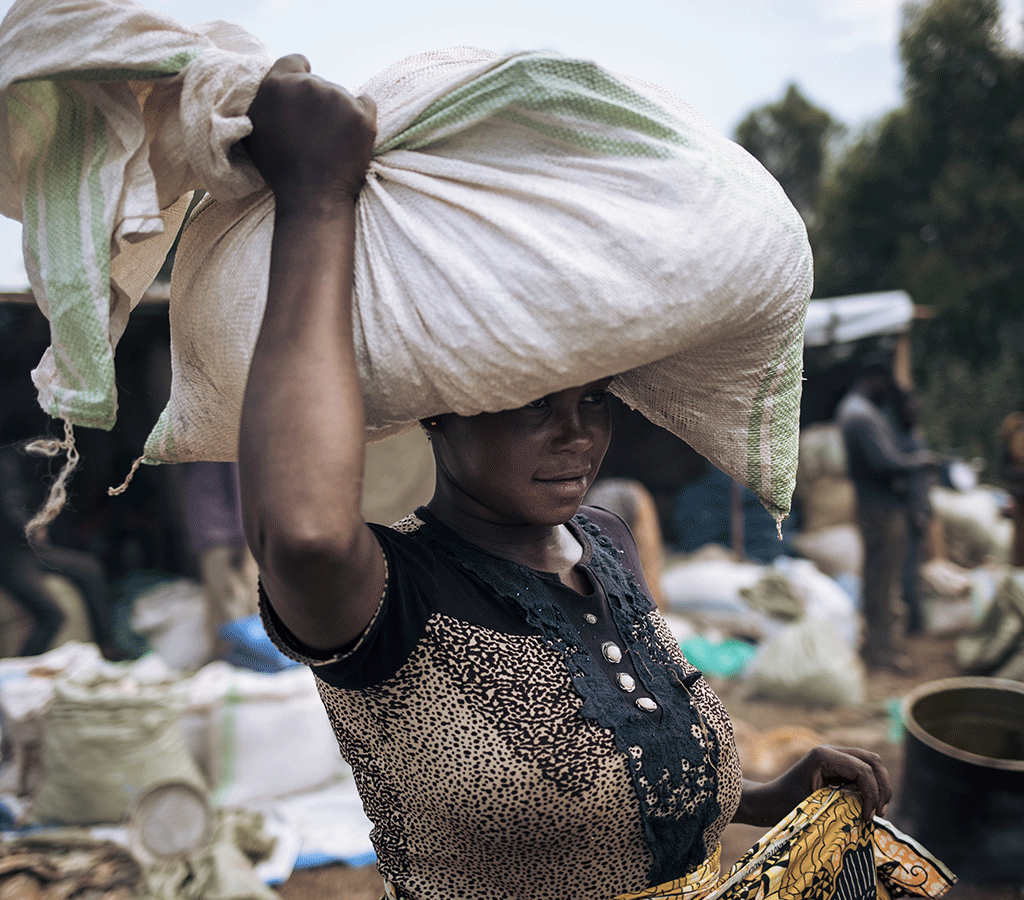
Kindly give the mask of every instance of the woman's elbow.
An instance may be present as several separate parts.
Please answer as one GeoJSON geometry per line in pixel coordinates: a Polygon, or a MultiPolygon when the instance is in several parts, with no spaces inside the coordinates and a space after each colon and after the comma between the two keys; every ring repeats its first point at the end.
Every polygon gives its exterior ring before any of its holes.
{"type": "Polygon", "coordinates": [[[344,569],[359,555],[361,530],[364,526],[360,519],[349,523],[333,524],[329,527],[317,522],[296,523],[270,522],[263,521],[247,524],[245,531],[250,548],[261,570],[292,584],[300,583],[316,571],[344,569]]]}

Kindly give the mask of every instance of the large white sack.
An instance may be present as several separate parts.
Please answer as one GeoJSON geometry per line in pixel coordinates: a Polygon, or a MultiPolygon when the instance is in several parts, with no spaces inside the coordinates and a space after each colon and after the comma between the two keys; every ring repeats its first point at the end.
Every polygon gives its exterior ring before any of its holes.
{"type": "Polygon", "coordinates": [[[826,528],[813,532],[800,532],[792,537],[791,542],[795,551],[818,566],[825,574],[833,578],[845,575],[854,575],[861,578],[863,566],[863,542],[858,528],[854,523],[826,528]]]}
{"type": "Polygon", "coordinates": [[[815,706],[860,705],[865,699],[864,668],[856,650],[848,645],[836,632],[829,621],[807,616],[789,625],[759,646],[757,654],[744,669],[744,686],[747,697],[805,704],[815,706]]]}
{"type": "Polygon", "coordinates": [[[31,806],[30,819],[45,824],[81,825],[122,823],[137,796],[148,787],[164,781],[185,781],[204,791],[206,784],[185,744],[180,727],[181,692],[176,685],[111,683],[81,684],[66,681],[57,683],[54,700],[46,712],[43,734],[43,755],[44,781],[31,806]]]}
{"type": "Polygon", "coordinates": [[[771,566],[786,578],[794,594],[802,603],[806,617],[829,622],[836,634],[849,647],[856,649],[859,645],[860,623],[855,604],[849,594],[832,578],[825,574],[812,561],[781,556],[771,566]]]}
{"type": "MultiPolygon", "coordinates": [[[[412,57],[387,71],[363,88],[378,102],[379,144],[357,207],[355,336],[370,439],[407,427],[418,418],[451,411],[466,415],[515,407],[547,392],[613,374],[612,392],[679,435],[765,499],[774,512],[787,508],[795,466],[794,400],[798,399],[802,316],[811,274],[802,227],[777,185],[745,151],[715,133],[683,102],[587,63],[539,53],[504,57],[463,49],[412,57]]],[[[263,310],[273,226],[273,198],[259,195],[231,203],[210,203],[196,212],[183,233],[171,286],[171,322],[175,364],[171,402],[146,447],[150,459],[234,458],[244,378],[263,310]]]]}
{"type": "Polygon", "coordinates": [[[177,670],[197,670],[211,659],[214,651],[207,626],[208,600],[202,585],[195,580],[183,577],[159,583],[141,593],[134,601],[131,613],[132,630],[147,639],[151,648],[170,666],[177,670]]]}
{"type": "Polygon", "coordinates": [[[762,611],[754,608],[744,597],[744,592],[753,589],[764,576],[767,567],[758,564],[718,559],[683,562],[667,568],[662,577],[662,590],[668,604],[669,611],[703,628],[761,640],[779,631],[781,624],[762,611]]]}
{"type": "MultiPolygon", "coordinates": [[[[679,435],[731,476],[752,488],[776,515],[788,510],[795,469],[804,311],[811,284],[811,259],[803,223],[776,182],[742,149],[714,132],[687,104],[654,87],[608,73],[594,65],[541,52],[506,57],[464,48],[412,57],[364,86],[379,108],[379,143],[358,208],[355,324],[370,436],[386,435],[423,416],[452,411],[464,414],[514,407],[553,390],[621,372],[611,388],[628,403],[679,435]]],[[[88,174],[104,201],[86,203],[85,158],[50,154],[12,117],[12,134],[0,134],[0,210],[19,218],[28,199],[35,214],[77,224],[73,247],[25,239],[35,255],[27,266],[44,311],[82,307],[92,335],[84,346],[67,316],[52,316],[54,355],[35,375],[44,407],[70,421],[109,426],[113,407],[112,352],[129,310],[150,278],[190,189],[204,186],[217,200],[195,215],[184,236],[172,286],[171,310],[175,359],[172,399],[146,447],[148,461],[234,458],[241,394],[264,301],[273,200],[250,189],[255,171],[232,145],[250,129],[244,113],[269,60],[256,40],[222,23],[191,31],[123,0],[19,0],[0,29],[0,92],[25,92],[15,79],[34,77],[31,101],[60,130],[61,108],[48,75],[104,72],[105,82],[61,80],[60,98],[119,149],[106,169],[88,174]],[[80,278],[46,283],[37,255],[79,261],[80,278]],[[40,208],[29,175],[37,161],[60,190],[47,194],[61,209],[40,208]],[[118,82],[119,60],[131,60],[129,76],[118,82]]]]}
{"type": "Polygon", "coordinates": [[[136,661],[116,663],[104,660],[96,644],[69,642],[38,656],[0,660],[0,718],[5,723],[6,757],[0,773],[0,790],[33,795],[43,779],[41,752],[44,714],[53,701],[58,683],[94,684],[99,682],[120,683],[129,691],[147,690],[154,685],[167,685],[177,677],[155,653],[136,661]]]}

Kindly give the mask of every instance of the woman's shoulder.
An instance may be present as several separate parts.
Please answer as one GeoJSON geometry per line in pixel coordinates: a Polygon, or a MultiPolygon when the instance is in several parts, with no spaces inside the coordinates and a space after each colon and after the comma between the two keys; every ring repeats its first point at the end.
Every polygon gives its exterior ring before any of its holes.
{"type": "Polygon", "coordinates": [[[625,553],[636,553],[636,542],[626,522],[617,514],[599,506],[582,506],[577,515],[576,520],[584,525],[584,531],[587,523],[593,526],[591,530],[592,536],[597,537],[603,536],[614,548],[625,553]]]}
{"type": "Polygon", "coordinates": [[[589,536],[594,544],[594,551],[599,547],[615,551],[615,561],[629,573],[646,598],[652,605],[656,606],[646,581],[636,542],[629,527],[624,520],[614,513],[599,507],[586,506],[581,508],[576,518],[577,522],[589,536]]]}

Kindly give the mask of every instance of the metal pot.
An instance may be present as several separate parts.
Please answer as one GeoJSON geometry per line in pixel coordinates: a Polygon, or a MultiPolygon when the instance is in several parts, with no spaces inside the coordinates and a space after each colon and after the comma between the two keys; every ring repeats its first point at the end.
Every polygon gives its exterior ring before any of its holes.
{"type": "Polygon", "coordinates": [[[938,680],[920,686],[907,695],[901,706],[905,729],[903,778],[896,820],[910,833],[965,881],[980,884],[1009,883],[1024,884],[1024,683],[995,678],[967,677],[938,680]]]}

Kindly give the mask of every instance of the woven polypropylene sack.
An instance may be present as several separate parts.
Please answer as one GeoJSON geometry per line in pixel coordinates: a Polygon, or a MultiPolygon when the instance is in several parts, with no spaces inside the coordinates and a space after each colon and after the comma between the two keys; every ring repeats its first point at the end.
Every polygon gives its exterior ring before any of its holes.
{"type": "Polygon", "coordinates": [[[44,782],[30,809],[30,820],[46,824],[71,825],[118,824],[125,819],[135,798],[148,787],[164,781],[184,781],[204,791],[206,785],[185,744],[179,722],[181,701],[171,688],[160,686],[90,686],[67,682],[58,685],[54,702],[47,713],[43,742],[44,782]]]}
{"type": "MultiPolygon", "coordinates": [[[[593,64],[542,52],[501,57],[463,48],[411,57],[384,72],[363,88],[377,102],[379,125],[374,157],[357,205],[354,317],[355,340],[370,439],[400,431],[421,417],[451,412],[467,415],[516,407],[553,391],[615,374],[612,391],[755,491],[773,514],[788,511],[796,468],[803,320],[811,285],[811,258],[803,223],[774,179],[744,150],[719,135],[685,103],[652,86],[606,72],[593,64]]],[[[171,286],[172,397],[145,448],[149,461],[235,458],[244,384],[265,302],[273,224],[273,198],[264,193],[229,203],[208,202],[195,213],[181,238],[171,286]]]]}

